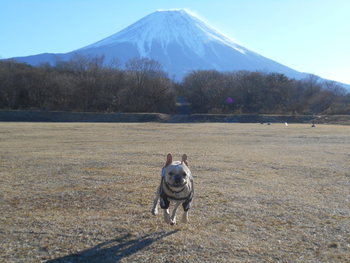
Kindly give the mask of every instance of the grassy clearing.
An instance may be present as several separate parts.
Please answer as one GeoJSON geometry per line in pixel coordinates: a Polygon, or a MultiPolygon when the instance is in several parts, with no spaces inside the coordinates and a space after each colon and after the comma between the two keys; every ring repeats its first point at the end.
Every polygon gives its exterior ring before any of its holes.
{"type": "Polygon", "coordinates": [[[123,262],[350,262],[350,126],[319,125],[315,128],[305,125],[292,124],[287,127],[281,124],[266,125],[254,124],[166,124],[153,123],[134,124],[44,123],[0,123],[0,242],[0,262],[123,262]],[[186,225],[169,226],[164,223],[161,216],[153,217],[150,212],[155,190],[159,182],[161,168],[168,152],[172,152],[176,160],[183,153],[187,153],[195,180],[196,195],[193,208],[190,212],[190,223],[186,225]]]}

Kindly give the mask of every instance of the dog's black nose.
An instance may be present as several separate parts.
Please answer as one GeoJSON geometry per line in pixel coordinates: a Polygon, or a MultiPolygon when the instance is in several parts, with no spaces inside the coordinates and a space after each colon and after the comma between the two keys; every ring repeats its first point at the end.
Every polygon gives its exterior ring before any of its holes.
{"type": "Polygon", "coordinates": [[[182,180],[182,176],[180,174],[176,174],[174,178],[175,183],[179,184],[179,182],[180,184],[182,180]]]}

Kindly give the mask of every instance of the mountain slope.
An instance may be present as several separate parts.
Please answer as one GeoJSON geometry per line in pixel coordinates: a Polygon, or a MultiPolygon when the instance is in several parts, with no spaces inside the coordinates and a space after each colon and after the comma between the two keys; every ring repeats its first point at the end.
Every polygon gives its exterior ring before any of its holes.
{"type": "Polygon", "coordinates": [[[99,56],[103,55],[107,64],[116,58],[123,64],[131,58],[140,57],[147,57],[156,60],[162,64],[166,72],[168,72],[170,77],[181,80],[185,74],[193,70],[214,69],[220,71],[228,71],[241,70],[271,72],[276,72],[284,74],[291,78],[301,79],[307,76],[307,74],[299,72],[249,50],[239,45],[201,20],[184,10],[171,10],[167,11],[157,11],[143,18],[121,31],[113,35],[95,43],[74,51],[64,54],[41,54],[34,56],[14,58],[18,61],[36,65],[45,62],[53,64],[58,60],[69,60],[74,54],[78,54],[90,56],[99,56]]]}

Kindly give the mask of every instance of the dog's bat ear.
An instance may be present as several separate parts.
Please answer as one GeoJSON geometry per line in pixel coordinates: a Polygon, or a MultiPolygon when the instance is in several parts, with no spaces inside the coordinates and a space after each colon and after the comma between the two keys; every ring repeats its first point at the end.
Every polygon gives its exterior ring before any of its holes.
{"type": "Polygon", "coordinates": [[[173,154],[169,153],[168,152],[166,162],[164,167],[166,167],[172,163],[172,155],[173,154]]]}
{"type": "Polygon", "coordinates": [[[183,163],[187,166],[188,166],[187,155],[185,154],[183,154],[182,159],[182,163],[183,163]]]}

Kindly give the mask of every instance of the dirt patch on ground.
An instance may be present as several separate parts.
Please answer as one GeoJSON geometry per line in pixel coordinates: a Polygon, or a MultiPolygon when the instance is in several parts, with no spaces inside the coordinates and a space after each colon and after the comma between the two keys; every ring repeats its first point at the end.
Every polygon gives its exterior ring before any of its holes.
{"type": "Polygon", "coordinates": [[[195,124],[127,123],[114,124],[84,123],[0,123],[0,156],[1,160],[0,181],[0,261],[5,262],[280,262],[350,262],[350,175],[349,171],[350,147],[350,126],[322,125],[312,128],[308,124],[272,125],[223,123],[195,124]],[[160,171],[168,152],[172,152],[176,160],[183,153],[187,153],[195,182],[196,194],[193,207],[190,211],[190,223],[171,226],[164,224],[161,214],[155,217],[150,214],[155,189],[159,183],[160,171]]]}

